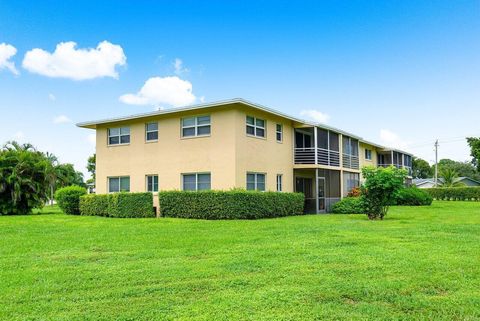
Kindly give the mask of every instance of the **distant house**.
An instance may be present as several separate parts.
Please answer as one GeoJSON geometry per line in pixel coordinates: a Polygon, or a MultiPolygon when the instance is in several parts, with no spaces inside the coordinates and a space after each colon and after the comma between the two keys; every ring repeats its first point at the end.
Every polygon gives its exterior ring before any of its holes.
{"type": "MultiPolygon", "coordinates": [[[[434,178],[429,178],[425,179],[413,179],[413,183],[416,187],[421,188],[431,188],[435,186],[434,178]]],[[[480,182],[475,180],[468,177],[459,177],[454,180],[454,182],[460,182],[464,184],[466,186],[480,186],[480,182]]],[[[438,181],[439,185],[443,182],[443,178],[438,178],[438,181]]]]}

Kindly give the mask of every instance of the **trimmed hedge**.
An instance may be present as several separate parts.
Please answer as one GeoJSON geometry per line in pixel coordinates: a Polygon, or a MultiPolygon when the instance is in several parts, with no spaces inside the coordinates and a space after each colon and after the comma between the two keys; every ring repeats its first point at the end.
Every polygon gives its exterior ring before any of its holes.
{"type": "Polygon", "coordinates": [[[80,197],[80,202],[79,207],[81,215],[94,216],[108,216],[108,212],[109,194],[91,194],[85,195],[80,197]]]}
{"type": "Polygon", "coordinates": [[[156,217],[156,214],[153,209],[153,198],[152,193],[135,193],[121,192],[119,193],[109,194],[108,203],[108,212],[109,216],[113,217],[124,218],[137,218],[156,217]]]}
{"type": "Polygon", "coordinates": [[[332,213],[337,214],[365,214],[366,212],[363,197],[359,196],[361,197],[347,197],[335,203],[332,207],[332,213]]]}
{"type": "Polygon", "coordinates": [[[424,190],[431,195],[431,197],[437,200],[441,200],[464,201],[480,201],[480,187],[452,187],[446,188],[439,187],[441,188],[429,188],[424,190]]]}
{"type": "Polygon", "coordinates": [[[429,193],[424,190],[414,187],[404,188],[398,191],[395,200],[396,205],[415,206],[427,206],[432,204],[433,198],[429,193]]]}
{"type": "Polygon", "coordinates": [[[169,191],[159,192],[159,203],[162,217],[171,217],[188,218],[216,220],[217,219],[253,219],[279,217],[303,214],[304,202],[304,195],[301,193],[290,193],[268,192],[248,191],[242,190],[216,191],[211,190],[207,191],[169,191]]]}
{"type": "Polygon", "coordinates": [[[79,207],[80,197],[86,194],[86,189],[79,186],[69,186],[62,188],[58,189],[55,194],[55,199],[57,203],[64,213],[69,214],[75,215],[79,215],[80,213],[79,207]]]}

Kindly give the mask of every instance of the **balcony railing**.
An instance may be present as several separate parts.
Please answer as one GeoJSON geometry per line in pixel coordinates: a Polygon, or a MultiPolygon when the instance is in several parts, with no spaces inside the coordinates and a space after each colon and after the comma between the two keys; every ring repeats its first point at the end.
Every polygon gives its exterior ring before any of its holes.
{"type": "Polygon", "coordinates": [[[359,157],[357,156],[347,154],[343,154],[342,156],[343,161],[342,162],[343,167],[353,169],[359,170],[359,157]]]}
{"type": "Polygon", "coordinates": [[[340,154],[338,151],[334,151],[321,148],[317,148],[317,162],[315,162],[315,147],[309,147],[307,148],[295,148],[294,154],[294,158],[295,164],[317,164],[322,165],[340,167],[340,154]]]}

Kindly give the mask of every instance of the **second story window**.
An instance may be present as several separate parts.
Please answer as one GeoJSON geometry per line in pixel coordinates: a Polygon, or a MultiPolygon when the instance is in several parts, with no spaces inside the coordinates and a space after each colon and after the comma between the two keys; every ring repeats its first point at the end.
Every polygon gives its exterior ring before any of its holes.
{"type": "Polygon", "coordinates": [[[108,145],[114,145],[129,144],[130,142],[130,128],[128,127],[122,127],[120,128],[109,128],[108,131],[108,145]]]}
{"type": "Polygon", "coordinates": [[[183,118],[181,121],[182,133],[182,137],[208,136],[211,132],[211,123],[210,116],[200,116],[196,117],[191,117],[183,118]]]}
{"type": "Polygon", "coordinates": [[[260,137],[264,138],[265,136],[265,126],[266,122],[265,120],[250,116],[246,116],[246,131],[247,135],[255,136],[256,137],[260,137]]]}
{"type": "Polygon", "coordinates": [[[145,124],[146,136],[146,141],[149,142],[157,141],[158,139],[158,122],[153,122],[145,124]]]}
{"type": "Polygon", "coordinates": [[[365,159],[368,160],[372,160],[372,151],[369,149],[365,149],[365,159]]]}
{"type": "Polygon", "coordinates": [[[283,125],[281,124],[276,124],[276,138],[277,142],[282,142],[283,140],[283,125]]]}

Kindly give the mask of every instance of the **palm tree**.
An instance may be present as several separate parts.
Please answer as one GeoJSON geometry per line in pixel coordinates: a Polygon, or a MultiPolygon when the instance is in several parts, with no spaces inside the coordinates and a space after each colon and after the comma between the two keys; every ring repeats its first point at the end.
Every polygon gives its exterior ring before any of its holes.
{"type": "Polygon", "coordinates": [[[56,188],[56,184],[60,173],[58,166],[59,165],[58,160],[58,158],[53,154],[49,152],[48,151],[45,155],[45,156],[48,162],[48,164],[46,167],[45,172],[46,178],[49,184],[50,190],[50,204],[53,205],[54,193],[56,188]]]}
{"type": "Polygon", "coordinates": [[[440,174],[442,181],[438,184],[442,187],[458,187],[465,186],[465,184],[455,180],[459,177],[458,176],[457,172],[453,169],[449,168],[445,168],[440,174]]]}
{"type": "Polygon", "coordinates": [[[0,150],[0,210],[0,214],[28,213],[33,207],[42,206],[47,198],[48,184],[45,173],[48,162],[43,153],[39,152],[30,144],[21,144],[12,141],[5,144],[0,150]]]}

